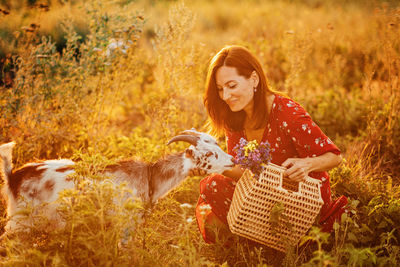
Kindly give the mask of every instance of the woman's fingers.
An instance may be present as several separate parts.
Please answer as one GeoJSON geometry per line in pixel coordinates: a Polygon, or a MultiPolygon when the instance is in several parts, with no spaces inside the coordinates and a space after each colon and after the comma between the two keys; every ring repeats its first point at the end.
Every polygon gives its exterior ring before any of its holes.
{"type": "Polygon", "coordinates": [[[207,172],[205,170],[199,169],[199,175],[197,176],[203,176],[207,174],[207,172]]]}
{"type": "Polygon", "coordinates": [[[294,159],[288,158],[283,164],[282,162],[282,166],[287,168],[288,169],[284,172],[284,176],[287,177],[292,180],[298,182],[302,181],[307,177],[308,173],[305,167],[301,164],[301,160],[299,159],[294,159]]]}
{"type": "Polygon", "coordinates": [[[290,158],[286,160],[281,164],[281,166],[289,169],[292,165],[293,167],[294,161],[295,163],[294,159],[290,158]]]}
{"type": "Polygon", "coordinates": [[[287,176],[290,180],[297,182],[301,182],[301,181],[305,180],[306,176],[307,176],[306,172],[302,169],[298,169],[292,173],[291,174],[287,176]]]}
{"type": "Polygon", "coordinates": [[[197,168],[193,169],[191,169],[188,174],[188,176],[203,176],[207,174],[207,172],[201,169],[197,168]]]}

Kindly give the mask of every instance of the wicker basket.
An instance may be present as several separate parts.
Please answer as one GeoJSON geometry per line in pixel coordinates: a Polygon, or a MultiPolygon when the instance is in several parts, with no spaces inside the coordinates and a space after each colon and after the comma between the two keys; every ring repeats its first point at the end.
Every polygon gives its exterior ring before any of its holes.
{"type": "Polygon", "coordinates": [[[230,229],[232,233],[248,238],[278,250],[285,251],[288,245],[295,246],[313,224],[320,210],[323,203],[320,191],[321,181],[308,177],[306,181],[298,183],[286,181],[283,177],[284,168],[270,163],[257,180],[249,170],[246,170],[238,182],[236,186],[229,212],[227,218],[230,229]],[[284,208],[276,217],[276,205],[283,206],[284,208]],[[270,219],[275,217],[275,221],[270,219]]]}

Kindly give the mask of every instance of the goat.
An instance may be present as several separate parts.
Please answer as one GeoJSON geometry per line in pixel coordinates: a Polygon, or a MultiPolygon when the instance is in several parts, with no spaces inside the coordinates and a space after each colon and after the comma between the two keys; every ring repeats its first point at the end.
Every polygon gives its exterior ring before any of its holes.
{"type": "MultiPolygon", "coordinates": [[[[186,177],[191,169],[198,168],[210,173],[220,173],[233,167],[233,157],[222,150],[212,136],[193,130],[184,131],[170,140],[167,145],[181,140],[192,144],[183,152],[169,155],[153,163],[149,163],[133,160],[124,160],[106,167],[104,174],[112,178],[118,184],[125,182],[128,188],[132,190],[133,194],[143,202],[152,204],[171,190],[179,185],[186,177]]],[[[21,199],[33,204],[51,203],[57,200],[59,192],[65,189],[71,189],[75,187],[74,181],[68,176],[74,172],[74,162],[67,159],[51,160],[29,163],[16,170],[12,169],[12,150],[15,143],[11,142],[0,146],[0,157],[3,163],[0,172],[4,180],[3,195],[7,203],[7,212],[9,219],[5,228],[5,234],[18,230],[18,211],[22,208],[21,199]]],[[[55,204],[45,212],[50,217],[57,221],[56,208],[55,204]]]]}

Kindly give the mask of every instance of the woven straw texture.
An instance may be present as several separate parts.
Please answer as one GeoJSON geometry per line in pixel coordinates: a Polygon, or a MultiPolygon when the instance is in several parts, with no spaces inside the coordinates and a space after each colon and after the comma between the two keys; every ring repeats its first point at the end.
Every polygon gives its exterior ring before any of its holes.
{"type": "Polygon", "coordinates": [[[270,163],[260,175],[258,181],[249,170],[246,170],[238,182],[236,186],[229,212],[227,218],[230,229],[232,233],[248,238],[278,250],[285,251],[288,245],[295,246],[312,225],[321,208],[323,202],[320,191],[321,181],[308,177],[304,182],[296,183],[286,181],[283,177],[284,168],[270,163]],[[284,207],[274,221],[274,214],[277,206],[284,207]]]}

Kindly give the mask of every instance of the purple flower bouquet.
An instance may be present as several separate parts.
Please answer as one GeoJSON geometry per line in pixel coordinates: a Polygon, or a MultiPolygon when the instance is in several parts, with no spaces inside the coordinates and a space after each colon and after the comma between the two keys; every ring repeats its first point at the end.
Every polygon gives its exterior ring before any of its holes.
{"type": "Polygon", "coordinates": [[[233,163],[241,165],[244,168],[248,169],[254,174],[257,179],[260,174],[264,169],[265,165],[269,163],[271,159],[270,150],[270,144],[267,142],[262,142],[259,145],[256,140],[248,142],[245,138],[241,138],[238,144],[232,149],[236,152],[236,156],[233,163]]]}

